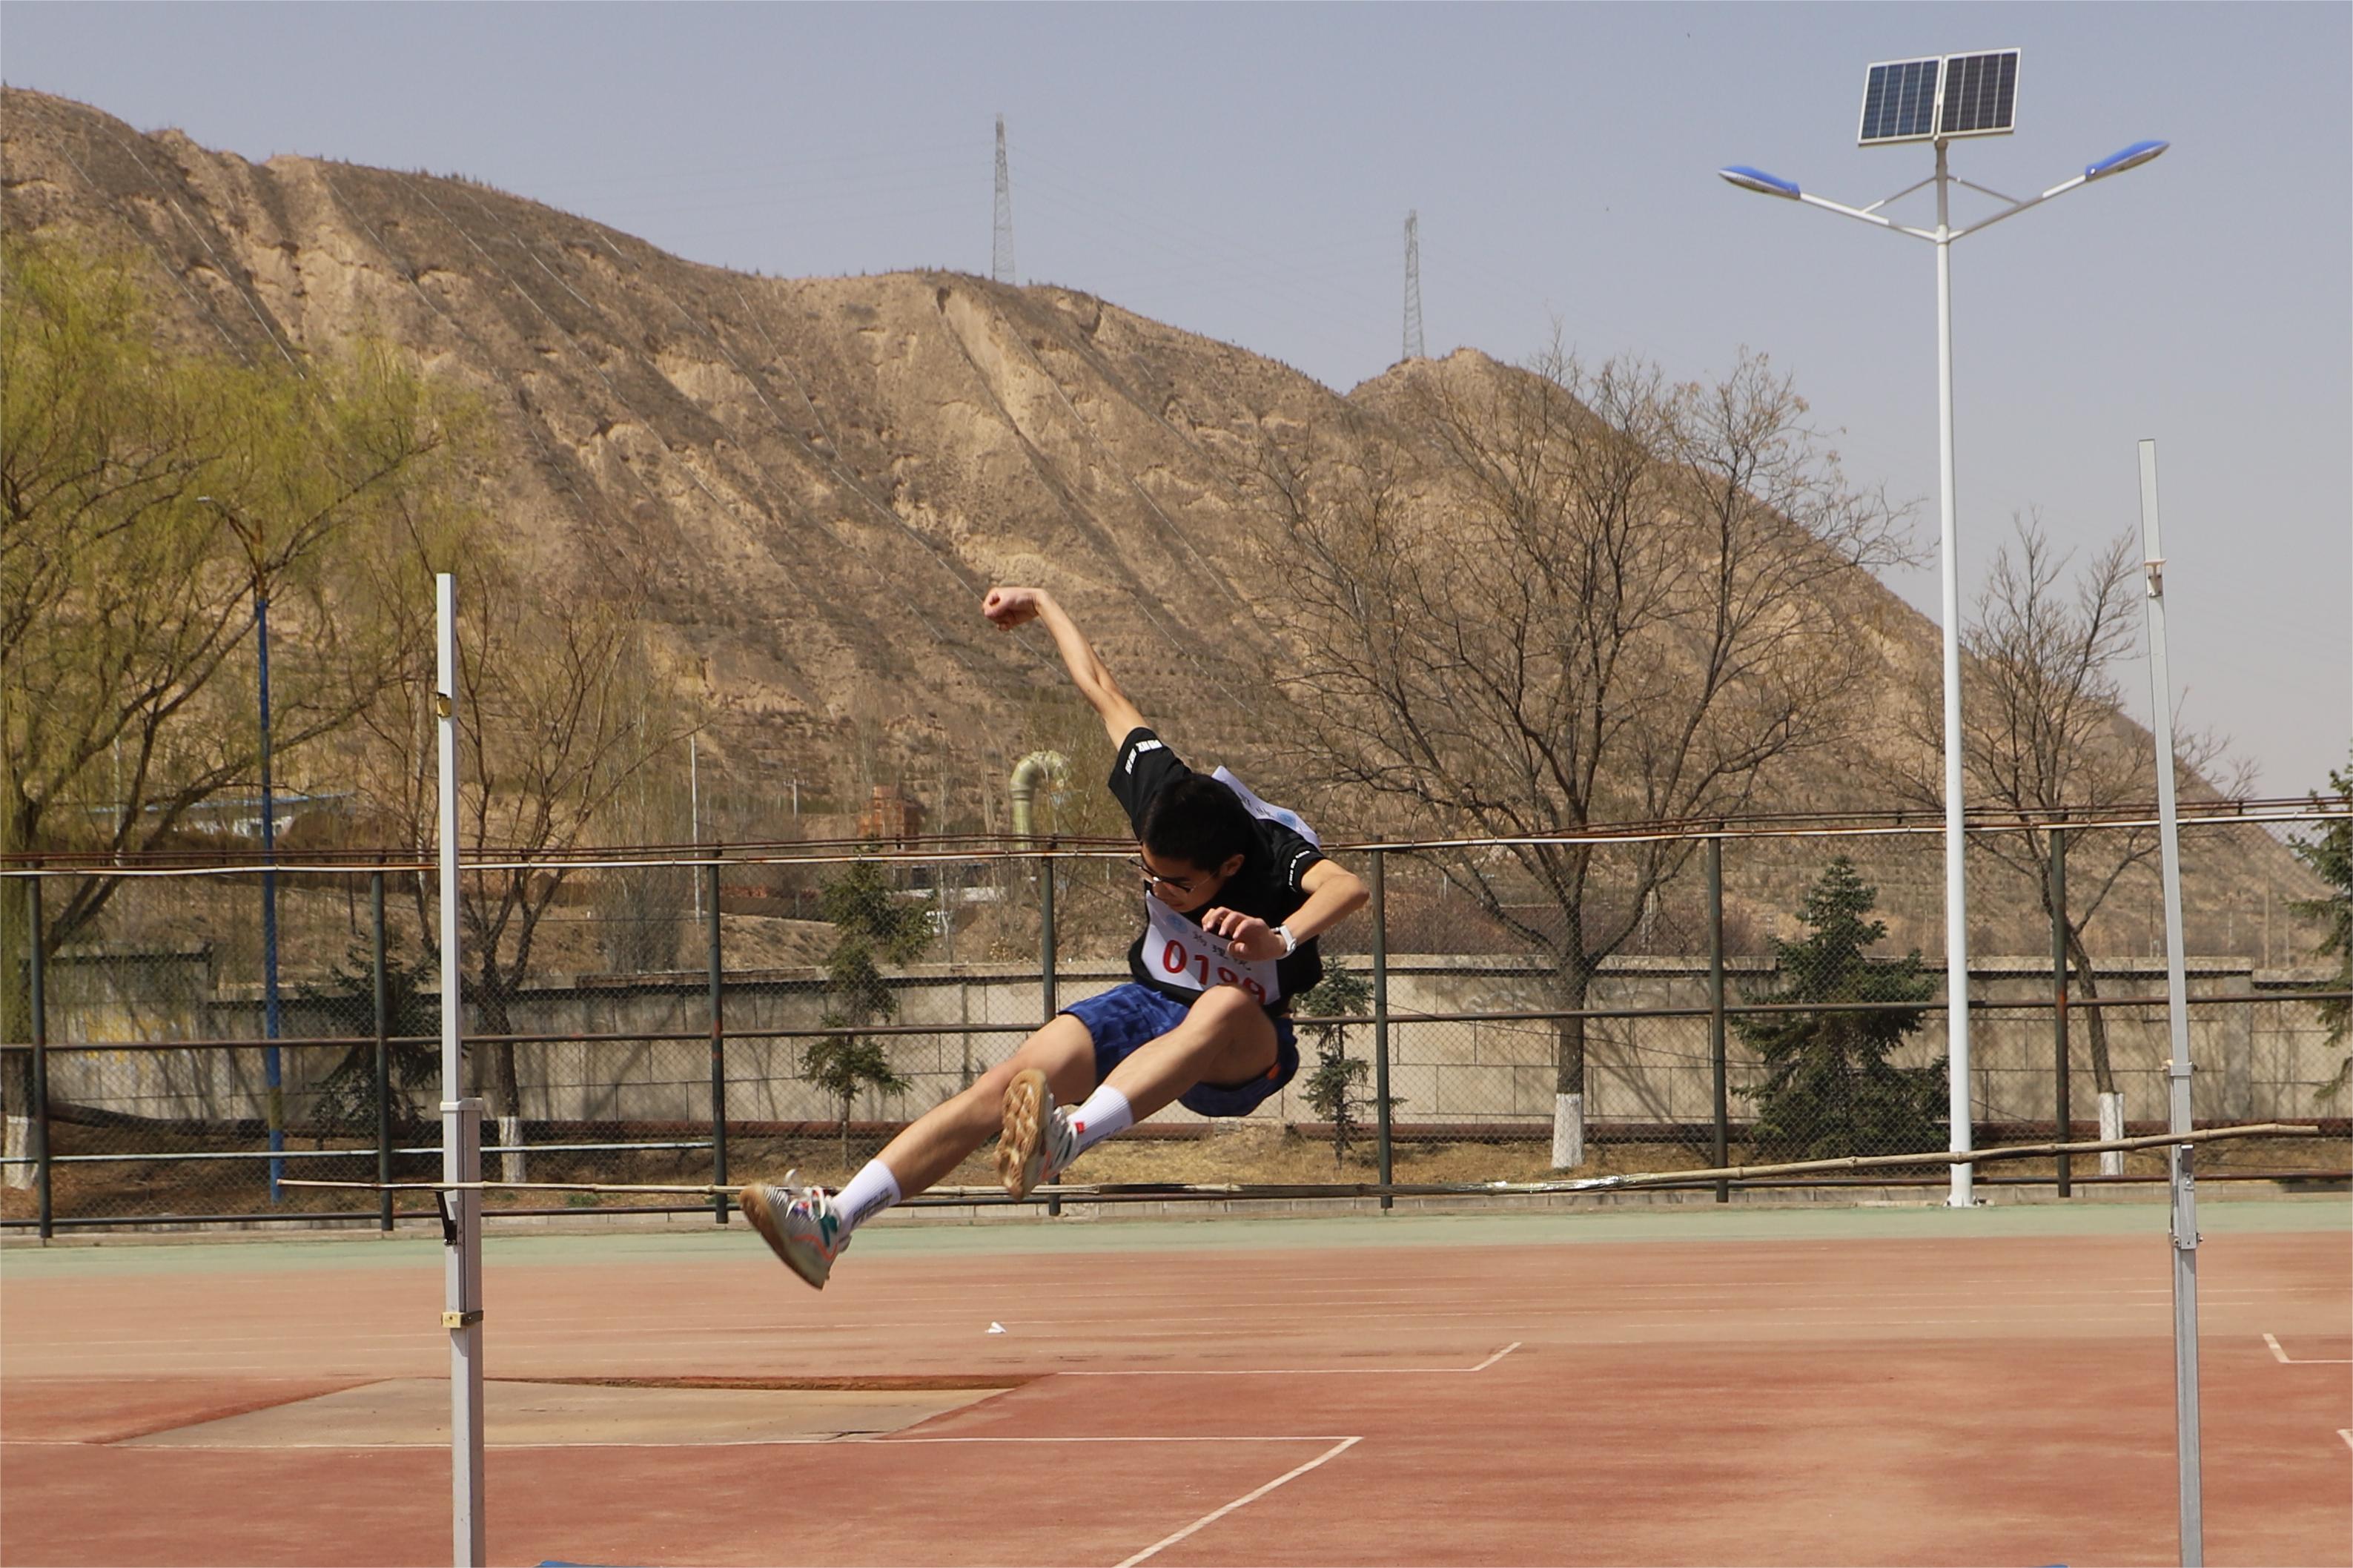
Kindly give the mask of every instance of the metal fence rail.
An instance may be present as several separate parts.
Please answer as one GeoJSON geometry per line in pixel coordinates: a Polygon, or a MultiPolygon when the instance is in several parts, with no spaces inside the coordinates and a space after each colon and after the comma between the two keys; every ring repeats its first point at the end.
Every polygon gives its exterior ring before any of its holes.
{"type": "MultiPolygon", "coordinates": [[[[1375,887],[1374,910],[1325,939],[1327,987],[1301,1000],[1301,1076],[1239,1127],[1219,1128],[1176,1109],[1090,1153],[1076,1180],[1167,1186],[1233,1181],[1338,1195],[1554,1177],[1566,1101],[1576,1097],[1577,1174],[1754,1163],[1787,1154],[1919,1154],[1924,1181],[1942,1181],[1942,980],[1928,945],[1940,925],[1935,847],[1902,825],[1788,822],[1688,837],[1689,863],[1623,915],[1624,940],[1582,966],[1546,942],[1547,912],[1532,891],[1475,881],[1487,845],[1381,846],[1338,853],[1375,887]]],[[[464,998],[469,1072],[494,1118],[483,1151],[511,1181],[715,1184],[797,1167],[839,1181],[923,1109],[970,1083],[1060,1005],[1124,981],[1136,896],[1110,846],[982,847],[962,842],[856,855],[828,845],[762,852],[666,847],[550,864],[530,962],[503,950],[464,998]],[[884,973],[881,1006],[845,1020],[827,967],[841,933],[812,916],[828,882],[863,865],[930,921],[927,951],[884,973]],[[889,1070],[842,1095],[818,1087],[813,1046],[871,1039],[889,1070]]],[[[275,953],[261,952],[251,863],[5,868],[31,885],[35,932],[0,964],[12,977],[0,1062],[9,1144],[0,1154],[0,1226],[34,1229],[199,1223],[399,1223],[393,1195],[289,1188],[290,1173],[387,1182],[438,1169],[437,983],[427,957],[438,910],[406,860],[348,856],[278,871],[275,953]],[[109,880],[104,918],[59,942],[37,930],[42,887],[109,880]],[[274,959],[278,1035],[265,1027],[274,959]]],[[[2105,906],[2068,933],[2027,880],[1990,902],[1983,959],[1972,970],[1971,1120],[1984,1139],[2118,1138],[2163,1129],[2166,1004],[2137,869],[2120,851],[2131,817],[2065,830],[2078,862],[2126,859],[2105,906]]],[[[2342,1172],[2348,1162],[2340,1061],[2315,1004],[2347,994],[2300,961],[2313,945],[2276,826],[2334,819],[2277,809],[2187,822],[2199,1126],[2318,1121],[2328,1139],[2224,1143],[2201,1176],[2342,1172]]],[[[2115,1152],[2094,1173],[2062,1156],[2000,1178],[2055,1185],[2144,1179],[2157,1163],[2115,1152]]],[[[1604,913],[1640,846],[1626,834],[1596,837],[1588,906],[1604,913]]],[[[648,1205],[580,1194],[552,1210],[523,1195],[489,1213],[708,1211],[725,1223],[725,1200],[648,1205]]]]}

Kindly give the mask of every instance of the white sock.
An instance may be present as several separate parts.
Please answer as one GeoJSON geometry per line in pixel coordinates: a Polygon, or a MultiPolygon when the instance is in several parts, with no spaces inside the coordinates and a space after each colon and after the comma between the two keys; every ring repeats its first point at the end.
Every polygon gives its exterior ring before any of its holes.
{"type": "Polygon", "coordinates": [[[1088,1100],[1071,1110],[1070,1121],[1075,1137],[1075,1152],[1082,1152],[1092,1145],[1134,1125],[1133,1107],[1122,1091],[1107,1084],[1099,1087],[1088,1100]]]}
{"type": "Polygon", "coordinates": [[[833,1197],[834,1206],[840,1219],[842,1235],[848,1235],[869,1218],[901,1200],[902,1194],[894,1174],[878,1159],[871,1160],[833,1197]]]}

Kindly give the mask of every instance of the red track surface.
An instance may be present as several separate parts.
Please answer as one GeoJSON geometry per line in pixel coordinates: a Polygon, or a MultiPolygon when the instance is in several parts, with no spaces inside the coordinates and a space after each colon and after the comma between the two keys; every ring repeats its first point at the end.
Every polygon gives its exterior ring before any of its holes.
{"type": "MultiPolygon", "coordinates": [[[[1036,1380],[888,1439],[821,1445],[491,1449],[487,1468],[492,1561],[683,1563],[2152,1563],[2176,1559],[2168,1261],[2158,1218],[2154,1236],[1120,1252],[1115,1225],[1094,1253],[851,1257],[822,1296],[807,1292],[756,1247],[576,1261],[489,1263],[489,1371],[492,1378],[1034,1374],[1036,1380]]],[[[449,1560],[447,1451],[131,1449],[120,1439],[378,1379],[444,1374],[438,1258],[416,1267],[111,1270],[1,1280],[0,1557],[9,1563],[433,1563],[449,1560]]],[[[2347,1315],[2353,1269],[2342,1232],[2211,1237],[2201,1249],[2207,1549],[2211,1563],[2342,1563],[2353,1559],[2347,1315]]]]}

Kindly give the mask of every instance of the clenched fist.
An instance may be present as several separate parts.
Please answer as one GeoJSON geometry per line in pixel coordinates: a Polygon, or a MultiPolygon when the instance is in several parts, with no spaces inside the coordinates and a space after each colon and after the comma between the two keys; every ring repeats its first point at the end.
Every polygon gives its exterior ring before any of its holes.
{"type": "Polygon", "coordinates": [[[1045,592],[1040,589],[1013,586],[997,586],[991,588],[985,597],[982,608],[984,616],[1001,630],[1010,630],[1037,617],[1046,599],[1045,592]]]}

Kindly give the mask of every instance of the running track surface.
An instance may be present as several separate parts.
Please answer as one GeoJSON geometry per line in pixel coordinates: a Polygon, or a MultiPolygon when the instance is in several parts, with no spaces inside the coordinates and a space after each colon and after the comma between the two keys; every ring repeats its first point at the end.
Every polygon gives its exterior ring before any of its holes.
{"type": "MultiPolygon", "coordinates": [[[[2177,1560],[2169,1258],[2161,1205],[1976,1212],[1597,1214],[871,1228],[820,1295],[788,1277],[746,1231],[492,1239],[486,1249],[488,1369],[492,1378],[1003,1380],[1018,1385],[885,1438],[810,1444],[491,1447],[486,1490],[491,1561],[620,1563],[2108,1563],[2177,1560]]],[[[0,1559],[8,1563],[431,1563],[449,1561],[448,1450],[127,1448],[121,1439],[382,1380],[446,1375],[438,1244],[412,1237],[26,1249],[0,1252],[0,1559]]],[[[2206,1539],[2211,1563],[2344,1563],[2353,1559],[2352,1252],[2343,1202],[2209,1204],[2200,1255],[2206,1539]]]]}

